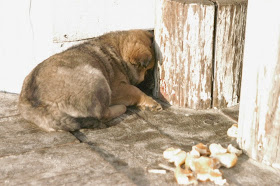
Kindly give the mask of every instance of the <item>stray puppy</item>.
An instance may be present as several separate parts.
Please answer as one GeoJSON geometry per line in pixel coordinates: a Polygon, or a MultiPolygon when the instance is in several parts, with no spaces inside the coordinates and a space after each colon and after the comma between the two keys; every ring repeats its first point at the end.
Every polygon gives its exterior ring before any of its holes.
{"type": "Polygon", "coordinates": [[[162,109],[161,105],[145,94],[135,86],[144,80],[145,73],[155,65],[154,54],[152,43],[153,36],[150,32],[142,30],[131,30],[127,31],[112,32],[99,37],[94,38],[89,41],[77,46],[70,48],[62,53],[56,54],[47,59],[35,67],[29,75],[25,78],[19,100],[19,109],[23,118],[34,123],[46,131],[55,131],[59,130],[72,131],[80,129],[80,123],[77,122],[77,118],[84,118],[91,117],[106,121],[114,118],[126,112],[126,106],[136,105],[142,109],[148,108],[153,111],[162,109]]]}

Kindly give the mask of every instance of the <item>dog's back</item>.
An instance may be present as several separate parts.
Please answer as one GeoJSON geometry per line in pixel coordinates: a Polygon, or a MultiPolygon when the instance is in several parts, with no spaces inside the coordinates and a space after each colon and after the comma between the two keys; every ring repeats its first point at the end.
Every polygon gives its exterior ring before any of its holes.
{"type": "Polygon", "coordinates": [[[71,48],[59,54],[52,56],[35,67],[29,75],[25,78],[19,100],[19,108],[22,116],[26,119],[36,124],[43,129],[47,131],[62,130],[72,131],[80,128],[80,124],[76,122],[76,118],[81,117],[92,117],[101,119],[105,109],[110,106],[111,96],[111,90],[108,82],[114,77],[113,63],[120,58],[114,54],[111,48],[106,48],[106,46],[100,46],[99,41],[94,40],[71,48]]]}

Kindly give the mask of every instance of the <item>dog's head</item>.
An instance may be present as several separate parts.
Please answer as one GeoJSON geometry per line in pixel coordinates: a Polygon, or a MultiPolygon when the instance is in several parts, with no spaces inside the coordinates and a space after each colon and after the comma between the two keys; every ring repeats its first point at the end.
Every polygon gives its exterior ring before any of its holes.
{"type": "Polygon", "coordinates": [[[124,45],[121,52],[122,54],[123,59],[127,62],[133,65],[137,70],[139,78],[137,84],[138,82],[138,84],[144,80],[145,75],[147,71],[148,70],[153,68],[155,63],[154,53],[153,40],[153,35],[151,32],[142,30],[131,30],[125,40],[124,45]]]}

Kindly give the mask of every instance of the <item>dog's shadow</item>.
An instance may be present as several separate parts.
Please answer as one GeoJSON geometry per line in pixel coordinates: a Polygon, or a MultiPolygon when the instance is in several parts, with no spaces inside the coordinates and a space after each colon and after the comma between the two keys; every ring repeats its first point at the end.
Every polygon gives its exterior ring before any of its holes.
{"type": "Polygon", "coordinates": [[[103,129],[118,125],[119,124],[123,121],[128,117],[135,114],[135,111],[138,112],[138,110],[141,111],[135,107],[128,107],[126,113],[122,114],[122,115],[112,119],[112,120],[104,122],[105,121],[101,121],[95,118],[87,117],[89,118],[78,118],[76,119],[79,124],[80,124],[82,130],[83,129],[90,129],[94,130],[103,129]]]}
{"type": "MultiPolygon", "coordinates": [[[[141,115],[141,116],[145,115],[149,115],[150,116],[154,114],[152,113],[158,112],[162,112],[160,111],[154,111],[146,110],[142,110],[135,106],[129,106],[128,108],[127,106],[127,111],[123,114],[107,122],[101,121],[95,118],[79,118],[75,119],[80,123],[81,129],[85,129],[98,130],[108,128],[120,124],[124,121],[129,118],[131,118],[134,116],[141,115]]],[[[164,110],[168,109],[171,105],[167,103],[160,100],[153,98],[159,103],[160,103],[163,109],[164,110]]]]}

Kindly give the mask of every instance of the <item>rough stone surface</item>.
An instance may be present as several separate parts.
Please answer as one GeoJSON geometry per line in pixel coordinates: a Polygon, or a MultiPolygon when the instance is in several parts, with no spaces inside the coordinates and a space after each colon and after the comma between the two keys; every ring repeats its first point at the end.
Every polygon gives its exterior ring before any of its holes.
{"type": "Polygon", "coordinates": [[[0,168],[0,184],[3,183],[9,185],[23,185],[27,184],[34,185],[45,185],[49,184],[54,185],[64,185],[62,184],[79,185],[92,184],[96,185],[105,184],[131,184],[131,181],[107,162],[98,153],[93,151],[87,144],[67,144],[66,145],[49,148],[45,148],[18,155],[14,155],[3,157],[0,160],[1,167],[0,168]]]}
{"type": "Polygon", "coordinates": [[[230,108],[227,108],[221,109],[222,112],[229,117],[234,120],[238,121],[239,111],[239,104],[230,108]]]}
{"type": "MultiPolygon", "coordinates": [[[[195,144],[201,142],[206,144],[215,143],[220,143],[225,146],[230,143],[236,146],[236,141],[226,135],[226,131],[232,124],[238,122],[231,115],[236,115],[238,108],[223,110],[214,110],[198,111],[173,107],[167,107],[161,112],[140,111],[134,108],[130,108],[127,113],[105,124],[101,124],[94,129],[84,129],[71,133],[66,132],[48,133],[42,132],[33,125],[23,120],[19,114],[16,107],[18,95],[0,92],[0,185],[120,185],[176,185],[173,173],[169,171],[165,174],[157,174],[149,173],[148,169],[159,169],[158,163],[167,163],[162,157],[162,152],[169,147],[179,147],[187,151],[195,144]]],[[[280,172],[274,169],[253,161],[243,154],[239,158],[237,165],[230,169],[220,168],[229,185],[280,185],[280,172]]],[[[199,185],[214,185],[208,182],[199,185]]]]}
{"type": "Polygon", "coordinates": [[[0,157],[9,155],[18,154],[30,151],[35,149],[39,149],[63,144],[68,143],[79,143],[79,141],[72,135],[68,133],[63,133],[59,132],[49,133],[42,131],[36,127],[36,126],[26,122],[20,115],[17,109],[17,104],[18,94],[6,94],[0,92],[0,157]]]}

